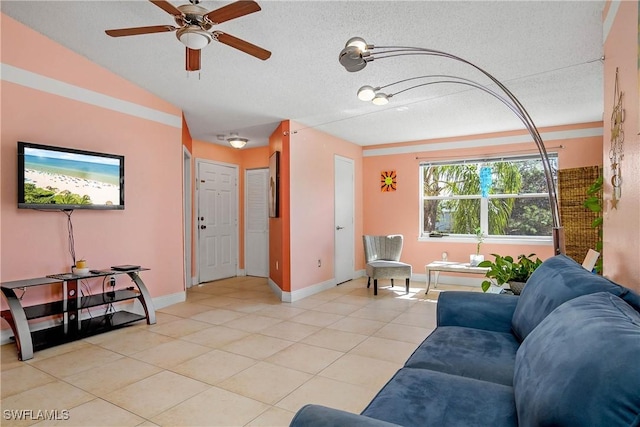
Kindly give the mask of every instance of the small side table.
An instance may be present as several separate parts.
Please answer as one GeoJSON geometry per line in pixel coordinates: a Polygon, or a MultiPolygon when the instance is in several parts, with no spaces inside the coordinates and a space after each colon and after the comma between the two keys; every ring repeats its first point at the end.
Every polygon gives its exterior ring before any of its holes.
{"type": "Polygon", "coordinates": [[[489,269],[488,267],[482,267],[472,266],[468,263],[463,263],[444,261],[435,261],[425,265],[427,278],[426,290],[425,295],[429,291],[431,283],[431,271],[435,272],[435,278],[434,289],[437,288],[437,284],[440,272],[448,272],[472,274],[480,274],[484,276],[489,269]]]}

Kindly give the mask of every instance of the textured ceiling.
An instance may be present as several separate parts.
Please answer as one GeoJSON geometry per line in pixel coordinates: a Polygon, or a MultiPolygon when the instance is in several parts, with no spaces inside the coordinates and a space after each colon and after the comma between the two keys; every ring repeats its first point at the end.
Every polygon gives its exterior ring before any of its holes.
{"type": "MultiPolygon", "coordinates": [[[[362,146],[523,128],[520,122],[504,105],[482,92],[459,86],[436,85],[412,90],[395,97],[383,108],[357,100],[356,89],[365,84],[380,86],[402,79],[429,74],[454,74],[483,80],[468,67],[442,59],[426,57],[403,57],[374,61],[359,73],[348,73],[338,64],[338,54],[350,36],[361,36],[373,44],[427,47],[455,54],[480,66],[502,81],[520,100],[539,127],[602,120],[603,107],[602,20],[603,1],[296,1],[259,1],[262,11],[223,23],[216,28],[272,51],[272,57],[264,62],[215,41],[202,51],[202,72],[188,73],[184,70],[184,48],[172,32],[119,38],[105,36],[105,29],[168,24],[174,24],[172,17],[146,0],[116,1],[5,1],[0,2],[2,12],[182,109],[193,138],[221,144],[216,135],[236,132],[250,140],[248,147],[263,145],[282,119],[297,121],[299,132],[310,126],[362,146]]],[[[227,1],[202,1],[199,5],[210,11],[231,2],[227,1]]],[[[175,7],[188,2],[170,1],[175,7]]]]}

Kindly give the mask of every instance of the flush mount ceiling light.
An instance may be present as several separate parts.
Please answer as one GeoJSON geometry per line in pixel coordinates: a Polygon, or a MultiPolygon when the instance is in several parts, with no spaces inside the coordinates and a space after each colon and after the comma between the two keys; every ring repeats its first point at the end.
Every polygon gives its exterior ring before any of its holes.
{"type": "Polygon", "coordinates": [[[248,139],[239,137],[238,134],[231,134],[230,138],[227,139],[227,140],[231,146],[237,149],[240,149],[244,147],[248,141],[248,139]]]}
{"type": "Polygon", "coordinates": [[[178,29],[176,36],[184,45],[190,49],[195,50],[199,50],[205,47],[212,41],[213,37],[211,34],[196,25],[191,25],[178,29]]]}

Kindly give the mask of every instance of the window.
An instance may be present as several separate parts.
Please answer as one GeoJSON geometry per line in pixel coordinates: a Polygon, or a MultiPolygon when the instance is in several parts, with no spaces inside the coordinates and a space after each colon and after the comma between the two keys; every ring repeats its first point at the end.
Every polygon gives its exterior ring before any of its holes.
{"type": "MultiPolygon", "coordinates": [[[[423,236],[436,232],[452,235],[475,235],[478,229],[488,236],[497,237],[551,237],[553,224],[549,201],[549,196],[541,159],[537,156],[430,163],[421,165],[422,189],[422,204],[421,227],[423,236]]],[[[549,154],[554,182],[557,175],[557,154],[549,154]]]]}

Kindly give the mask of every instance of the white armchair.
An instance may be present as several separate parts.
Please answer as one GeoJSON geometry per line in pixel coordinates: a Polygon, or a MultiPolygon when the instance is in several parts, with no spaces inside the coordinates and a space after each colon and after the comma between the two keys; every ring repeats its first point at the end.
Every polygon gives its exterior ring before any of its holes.
{"type": "Polygon", "coordinates": [[[409,287],[412,270],[412,266],[399,261],[401,255],[403,244],[403,235],[398,235],[378,236],[364,235],[363,238],[366,266],[366,273],[368,277],[367,287],[368,289],[372,278],[374,283],[374,295],[377,295],[377,279],[390,279],[392,287],[394,278],[401,279],[405,279],[407,294],[409,291],[409,287]]]}

